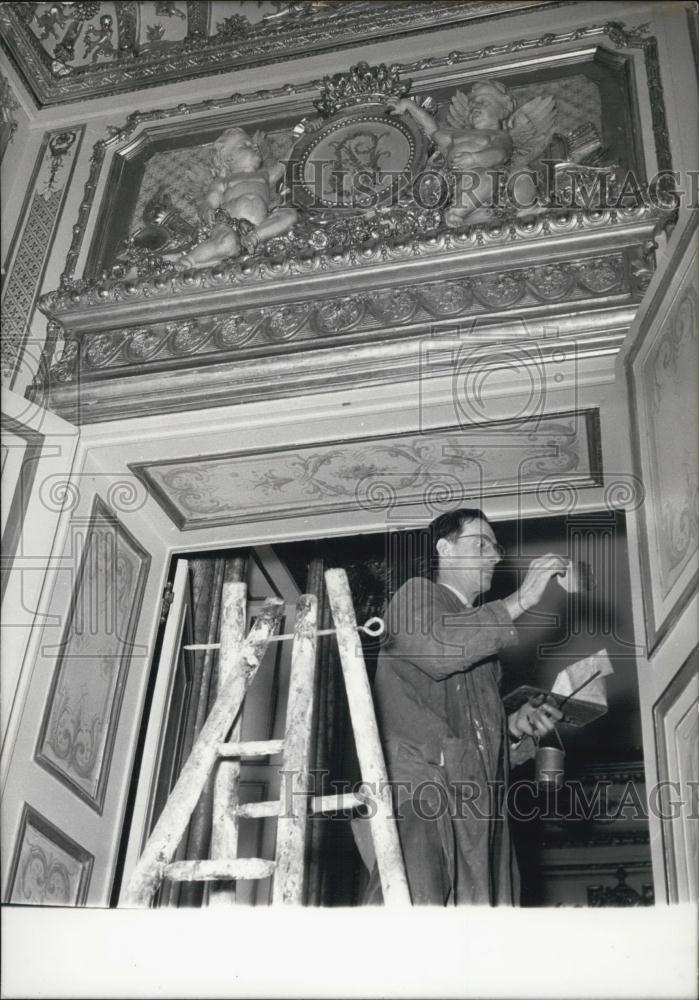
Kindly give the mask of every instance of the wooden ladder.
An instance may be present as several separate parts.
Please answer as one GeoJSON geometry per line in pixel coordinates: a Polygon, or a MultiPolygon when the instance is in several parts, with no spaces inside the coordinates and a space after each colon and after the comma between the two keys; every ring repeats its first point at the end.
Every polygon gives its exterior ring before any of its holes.
{"type": "Polygon", "coordinates": [[[127,884],[123,906],[148,906],[164,879],[183,882],[202,881],[218,883],[210,895],[210,906],[235,901],[234,880],[273,878],[272,904],[302,904],[307,816],[368,805],[368,819],[386,907],[410,906],[410,899],[380,739],[346,571],[332,568],[324,574],[339,650],[362,781],[361,793],[310,797],[309,763],[317,639],[317,599],[310,594],[299,597],[294,632],[288,636],[277,635],[284,602],[270,597],[245,638],[244,631],[246,612],[246,586],[236,578],[223,581],[219,671],[219,685],[215,702],[127,884]],[[239,740],[242,702],[271,641],[294,639],[284,740],[244,741],[239,740]],[[216,761],[220,760],[214,790],[211,860],[171,861],[216,761]],[[238,800],[240,760],[282,752],[282,788],[280,800],[242,805],[238,800]],[[238,821],[239,817],[278,817],[275,859],[237,858],[238,821]]]}

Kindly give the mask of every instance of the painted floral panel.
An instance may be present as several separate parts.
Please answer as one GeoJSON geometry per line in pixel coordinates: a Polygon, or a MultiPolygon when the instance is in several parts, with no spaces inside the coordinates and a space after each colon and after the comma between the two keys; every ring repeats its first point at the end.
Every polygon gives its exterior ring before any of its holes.
{"type": "Polygon", "coordinates": [[[267,452],[210,456],[150,465],[136,469],[165,509],[181,527],[307,514],[310,507],[317,513],[355,508],[386,509],[415,502],[445,508],[468,498],[539,489],[542,483],[561,477],[570,484],[589,485],[596,480],[594,433],[584,416],[572,414],[540,419],[528,426],[480,431],[448,430],[380,438],[350,443],[340,442],[267,452]]]}
{"type": "Polygon", "coordinates": [[[8,896],[10,902],[28,905],[76,906],[83,902],[92,865],[93,857],[81,848],[31,808],[25,806],[18,845],[16,850],[12,881],[8,896]]]}
{"type": "Polygon", "coordinates": [[[92,805],[100,811],[115,731],[149,558],[107,509],[98,500],[83,539],[74,536],[73,543],[83,550],[43,725],[38,754],[38,762],[58,775],[92,805]]]}

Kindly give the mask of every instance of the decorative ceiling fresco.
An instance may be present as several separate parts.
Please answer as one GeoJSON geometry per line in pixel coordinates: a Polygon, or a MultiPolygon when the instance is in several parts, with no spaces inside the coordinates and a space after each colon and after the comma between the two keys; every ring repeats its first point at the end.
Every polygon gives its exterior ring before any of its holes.
{"type": "Polygon", "coordinates": [[[282,59],[288,59],[392,37],[398,37],[513,14],[530,8],[561,6],[546,0],[490,0],[481,3],[470,0],[307,0],[257,0],[202,2],[159,0],[149,2],[99,2],[77,0],[57,3],[15,2],[0,4],[0,36],[39,106],[53,105],[158,85],[191,77],[202,77],[282,59]]]}
{"type": "Polygon", "coordinates": [[[435,515],[470,498],[535,491],[545,503],[554,503],[563,477],[568,488],[585,488],[602,482],[601,451],[596,410],[573,414],[558,414],[511,424],[489,425],[488,430],[451,428],[348,442],[339,441],[288,448],[208,455],[131,466],[180,530],[266,519],[307,516],[310,503],[317,514],[360,508],[385,512],[407,504],[422,503],[434,509],[435,515]]]}

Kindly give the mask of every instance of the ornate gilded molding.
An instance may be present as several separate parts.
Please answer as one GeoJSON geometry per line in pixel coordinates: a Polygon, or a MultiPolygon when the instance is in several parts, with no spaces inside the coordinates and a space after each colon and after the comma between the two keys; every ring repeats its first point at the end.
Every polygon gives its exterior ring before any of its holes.
{"type": "Polygon", "coordinates": [[[0,161],[4,155],[7,145],[12,142],[18,126],[16,113],[21,108],[6,77],[0,72],[0,161]]]}
{"type": "Polygon", "coordinates": [[[112,164],[113,187],[98,219],[89,262],[89,275],[134,277],[215,266],[245,256],[274,258],[305,257],[320,249],[365,251],[367,243],[418,239],[439,230],[508,222],[579,203],[581,186],[586,189],[586,208],[626,204],[641,195],[629,195],[600,139],[596,87],[587,78],[595,96],[582,114],[592,113],[598,123],[584,117],[560,122],[555,93],[527,93],[521,101],[503,81],[478,80],[467,91],[455,90],[447,106],[431,96],[407,98],[413,81],[401,79],[397,68],[361,62],[325,80],[321,98],[315,102],[322,116],[267,133],[259,127],[254,133],[238,125],[225,129],[209,144],[161,153],[146,169],[128,230],[114,218],[114,208],[136,162],[148,159],[148,140],[132,150],[134,163],[122,163],[122,184],[116,183],[119,161],[112,164]],[[439,125],[445,112],[448,125],[439,125]]]}
{"type": "MultiPolygon", "coordinates": [[[[277,97],[279,114],[302,113],[317,88],[325,118],[307,124],[307,132],[325,141],[323,130],[357,114],[358,105],[380,94],[384,118],[371,127],[379,131],[398,114],[406,115],[402,74],[456,66],[448,80],[456,85],[460,65],[494,56],[597,38],[621,49],[644,40],[642,28],[631,34],[613,22],[467,52],[453,52],[406,66],[355,66],[324,81],[133,114],[96,144],[61,287],[43,298],[40,304],[51,320],[49,354],[62,336],[62,354],[32,392],[70,418],[86,404],[85,419],[112,419],[122,399],[137,400],[138,412],[168,412],[182,396],[182,380],[195,364],[206,371],[208,386],[186,385],[186,405],[221,405],[226,381],[227,400],[289,395],[293,391],[320,391],[320,369],[334,348],[340,366],[333,383],[360,385],[388,380],[389,369],[412,377],[419,362],[419,339],[429,331],[437,337],[498,325],[504,339],[513,338],[515,325],[534,323],[541,339],[544,320],[564,326],[571,339],[577,330],[592,334],[586,313],[596,313],[599,335],[610,355],[653,273],[653,239],[671,213],[634,180],[635,190],[584,209],[537,201],[532,215],[493,213],[485,224],[449,225],[440,209],[416,207],[409,199],[368,211],[350,206],[297,206],[298,221],[247,246],[241,230],[239,256],[221,252],[216,263],[207,255],[218,237],[214,227],[246,220],[233,209],[220,221],[221,204],[212,205],[211,229],[184,251],[177,244],[159,243],[169,252],[160,256],[144,242],[147,261],[126,257],[127,264],[92,278],[73,277],[105,157],[125,144],[143,154],[139,127],[160,121],[178,142],[186,118],[197,116],[196,128],[211,139],[230,123],[225,114],[236,106],[244,110],[236,125],[266,124],[269,100],[277,97]],[[160,388],[146,399],[144,385],[149,376],[160,379],[160,388]],[[186,257],[203,248],[194,267],[186,257]]],[[[262,139],[245,136],[258,165],[239,169],[256,178],[288,156],[279,145],[263,156],[262,139]]],[[[173,221],[174,207],[148,216],[152,187],[139,208],[148,232],[173,221]]],[[[424,101],[409,110],[429,140],[437,123],[424,101]]],[[[603,160],[562,158],[577,171],[608,172],[603,160]]],[[[552,97],[530,93],[521,99],[520,109],[553,106],[552,97]]],[[[491,82],[488,87],[510,100],[506,86],[491,82]]],[[[553,145],[551,121],[538,131],[553,145]]],[[[582,132],[582,119],[569,126],[571,135],[582,132]]],[[[129,233],[127,229],[114,231],[113,244],[129,233]]],[[[114,170],[127,168],[115,158],[114,170]]]]}
{"type": "Polygon", "coordinates": [[[212,267],[160,273],[141,278],[117,280],[97,279],[70,282],[40,298],[41,309],[50,317],[60,319],[92,309],[92,322],[96,321],[100,312],[123,303],[151,302],[211,290],[221,291],[270,283],[297,276],[306,278],[350,271],[356,273],[383,265],[461,255],[474,255],[498,249],[515,251],[527,245],[549,242],[551,252],[555,252],[553,241],[569,237],[572,241],[604,233],[607,239],[617,230],[632,226],[646,230],[646,242],[666,215],[650,204],[632,206],[599,210],[552,211],[531,219],[513,219],[496,226],[477,225],[464,230],[433,230],[421,238],[370,239],[338,251],[289,254],[286,258],[245,257],[212,267]]]}
{"type": "Polygon", "coordinates": [[[36,13],[45,22],[44,45],[29,25],[34,18],[33,4],[7,3],[0,6],[0,28],[6,44],[40,106],[71,102],[194,77],[201,77],[274,61],[308,56],[312,52],[335,51],[358,44],[426,32],[516,14],[535,8],[561,6],[561,1],[523,0],[513,3],[502,0],[433,0],[428,5],[420,0],[375,0],[371,2],[335,0],[331,3],[289,3],[281,7],[266,2],[255,23],[232,4],[180,3],[156,3],[155,21],[139,39],[137,3],[72,3],[67,14],[36,13]],[[106,49],[97,63],[81,62],[76,47],[84,28],[96,30],[100,17],[118,21],[118,42],[113,51],[106,49]],[[171,41],[167,34],[171,18],[175,24],[184,17],[187,22],[186,37],[171,41]]]}
{"type": "Polygon", "coordinates": [[[26,357],[31,348],[30,335],[38,297],[77,160],[85,126],[45,132],[28,185],[15,237],[7,258],[7,269],[2,298],[2,324],[1,365],[3,382],[11,389],[24,369],[31,370],[36,366],[38,349],[30,359],[26,357]]]}
{"type": "MultiPolygon", "coordinates": [[[[616,49],[643,48],[651,100],[657,160],[660,168],[669,171],[672,167],[656,39],[645,34],[645,26],[628,30],[620,22],[606,22],[559,33],[550,33],[534,38],[527,38],[470,50],[456,50],[444,55],[423,58],[412,63],[395,64],[388,68],[391,74],[407,74],[451,67],[504,55],[517,54],[572,42],[607,38],[616,49]]],[[[121,126],[110,126],[108,138],[99,140],[93,148],[88,175],[61,281],[62,288],[73,286],[76,266],[79,258],[103,163],[107,152],[129,139],[141,124],[239,107],[264,100],[308,94],[310,103],[312,93],[328,86],[329,79],[325,78],[242,94],[237,92],[226,98],[212,99],[130,114],[121,126]]],[[[672,191],[672,178],[664,177],[661,183],[663,193],[672,191]]]]}
{"type": "Polygon", "coordinates": [[[638,306],[621,296],[621,302],[598,300],[566,314],[564,307],[557,316],[548,306],[541,306],[539,315],[519,316],[516,310],[493,326],[486,319],[463,330],[454,325],[437,332],[444,336],[420,336],[368,337],[364,343],[334,343],[330,346],[313,345],[313,349],[280,344],[253,358],[240,351],[198,362],[195,354],[181,360],[92,373],[90,378],[74,374],[78,340],[68,340],[58,366],[45,382],[32,387],[31,397],[75,424],[104,422],[117,419],[185,412],[236,404],[369,387],[377,392],[400,381],[427,386],[425,379],[454,377],[454,363],[473,357],[475,366],[485,364],[492,348],[549,370],[556,370],[561,361],[574,361],[579,377],[586,380],[613,363],[638,306]],[[59,381],[60,369],[64,364],[69,381],[59,381]]]}
{"type": "Polygon", "coordinates": [[[476,276],[363,291],[353,295],[316,298],[180,320],[166,321],[100,333],[72,342],[75,346],[51,371],[57,382],[70,381],[78,370],[84,379],[94,373],[118,369],[131,369],[196,356],[197,360],[214,355],[261,353],[275,345],[302,344],[307,347],[328,342],[338,343],[348,338],[373,340],[377,332],[386,331],[423,336],[426,325],[433,329],[435,321],[463,321],[508,310],[516,306],[520,309],[542,304],[578,302],[630,293],[630,272],[625,255],[619,253],[558,263],[482,273],[476,276]]]}
{"type": "Polygon", "coordinates": [[[493,343],[495,329],[500,342],[525,338],[547,350],[581,336],[578,356],[615,353],[653,270],[653,236],[663,221],[656,211],[641,206],[610,217],[607,213],[569,213],[501,227],[442,234],[422,243],[406,241],[377,252],[315,255],[310,259],[250,267],[250,261],[235,261],[231,268],[207,269],[53,293],[45,303],[52,313],[52,336],[44,370],[31,395],[72,421],[113,419],[127,407],[131,413],[151,413],[324,390],[331,386],[379,384],[420,373],[426,335],[436,350],[441,338],[493,343]],[[49,371],[49,354],[62,341],[62,351],[49,371]],[[201,377],[191,378],[193,366],[201,377]]]}

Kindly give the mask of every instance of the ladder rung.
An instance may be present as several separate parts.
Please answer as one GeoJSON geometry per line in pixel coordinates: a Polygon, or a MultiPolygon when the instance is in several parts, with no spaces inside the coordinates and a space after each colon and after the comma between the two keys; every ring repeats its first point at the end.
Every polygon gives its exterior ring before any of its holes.
{"type": "MultiPolygon", "coordinates": [[[[310,809],[313,814],[318,814],[344,810],[366,805],[367,799],[353,792],[340,795],[335,794],[316,797],[311,800],[310,809]]],[[[248,818],[264,818],[280,816],[281,810],[281,804],[279,800],[254,803],[240,804],[236,810],[238,816],[248,818]]]]}
{"type": "Polygon", "coordinates": [[[237,807],[236,812],[239,817],[252,818],[261,818],[274,817],[279,815],[281,811],[281,805],[279,801],[264,801],[264,802],[241,804],[237,807]]]}
{"type": "Polygon", "coordinates": [[[266,741],[247,741],[224,743],[218,745],[218,752],[220,756],[226,758],[249,757],[258,757],[276,754],[282,752],[284,747],[284,740],[268,740],[266,741]]]}
{"type": "Polygon", "coordinates": [[[275,867],[275,861],[257,858],[228,859],[181,861],[166,865],[163,873],[165,877],[175,881],[184,882],[247,879],[260,879],[265,878],[273,874],[275,867]]]}
{"type": "Polygon", "coordinates": [[[337,811],[359,807],[367,804],[367,799],[361,795],[356,793],[346,793],[340,795],[336,794],[316,797],[312,800],[311,809],[314,814],[337,811]]]}

